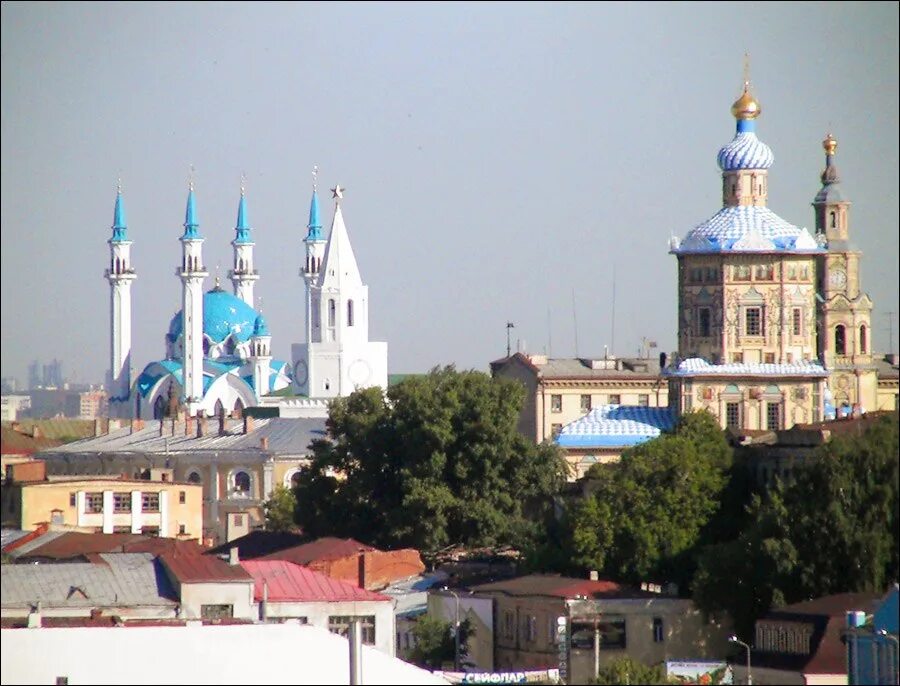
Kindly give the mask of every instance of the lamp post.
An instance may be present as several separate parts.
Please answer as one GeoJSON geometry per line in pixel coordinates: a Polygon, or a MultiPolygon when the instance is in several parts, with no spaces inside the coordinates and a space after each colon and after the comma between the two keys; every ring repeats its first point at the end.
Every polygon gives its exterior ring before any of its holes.
{"type": "Polygon", "coordinates": [[[445,586],[441,589],[452,594],[455,599],[455,646],[454,667],[454,671],[460,671],[460,663],[459,659],[460,647],[460,630],[459,607],[459,597],[457,593],[445,586]]]}
{"type": "Polygon", "coordinates": [[[750,686],[752,685],[751,663],[750,650],[750,646],[746,643],[738,639],[736,635],[732,635],[728,640],[731,642],[738,644],[744,647],[746,651],[746,656],[747,678],[746,683],[750,686]]]}
{"type": "MultiPolygon", "coordinates": [[[[874,633],[893,642],[897,648],[898,656],[900,658],[900,641],[897,636],[890,633],[884,629],[879,629],[874,633]]],[[[898,663],[894,658],[893,650],[890,656],[891,669],[894,675],[894,681],[897,682],[898,670],[898,663]]]]}

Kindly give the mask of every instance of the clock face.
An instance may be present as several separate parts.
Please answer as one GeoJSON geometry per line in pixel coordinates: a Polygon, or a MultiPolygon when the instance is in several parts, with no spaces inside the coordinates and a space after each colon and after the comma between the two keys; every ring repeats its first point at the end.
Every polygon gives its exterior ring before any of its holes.
{"type": "Polygon", "coordinates": [[[306,362],[300,359],[295,365],[294,370],[294,378],[297,385],[302,387],[307,383],[308,373],[306,362]]]}
{"type": "Polygon", "coordinates": [[[349,370],[349,376],[351,381],[358,386],[365,384],[369,379],[371,375],[371,369],[369,364],[363,359],[357,359],[351,363],[349,370]]]}
{"type": "Polygon", "coordinates": [[[842,270],[833,270],[829,276],[829,281],[831,286],[841,288],[846,284],[846,273],[842,270]]]}

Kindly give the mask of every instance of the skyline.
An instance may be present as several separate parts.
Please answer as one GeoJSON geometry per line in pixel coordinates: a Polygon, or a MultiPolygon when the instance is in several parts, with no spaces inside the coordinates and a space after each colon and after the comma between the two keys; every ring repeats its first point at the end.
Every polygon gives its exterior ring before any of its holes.
{"type": "Polygon", "coordinates": [[[740,93],[744,52],[750,52],[750,81],[762,108],[758,136],[774,150],[769,208],[797,226],[813,227],[812,202],[824,163],[821,141],[829,130],[838,140],[837,162],[851,205],[851,240],[863,251],[862,284],[873,300],[873,349],[897,348],[898,274],[898,13],[896,4],[527,5],[366,5],[96,4],[48,5],[2,4],[2,375],[25,379],[29,362],[59,358],[75,382],[102,382],[109,359],[109,287],[104,279],[117,179],[121,177],[135,268],[132,371],[161,356],[168,321],[180,308],[181,286],[175,275],[191,164],[210,289],[217,273],[226,281],[243,174],[260,275],[257,292],[273,335],[273,355],[290,360],[290,343],[303,341],[305,286],[299,276],[314,165],[318,165],[323,228],[329,229],[334,205],[324,188],[346,186],[342,208],[364,282],[369,285],[371,339],[388,341],[389,372],[418,372],[443,363],[481,370],[506,353],[507,321],[529,352],[587,356],[634,355],[645,337],[667,353],[676,347],[676,259],[667,253],[669,236],[681,236],[722,207],[716,153],[735,133],[729,106],[740,93]],[[895,312],[889,336],[887,312],[895,312]]]}

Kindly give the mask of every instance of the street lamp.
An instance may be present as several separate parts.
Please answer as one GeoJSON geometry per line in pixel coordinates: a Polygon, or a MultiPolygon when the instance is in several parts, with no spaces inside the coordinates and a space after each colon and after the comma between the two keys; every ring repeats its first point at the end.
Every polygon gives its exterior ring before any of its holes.
{"type": "Polygon", "coordinates": [[[729,642],[736,643],[744,647],[746,651],[747,680],[746,682],[748,686],[752,685],[751,665],[750,646],[746,643],[738,639],[736,635],[729,636],[729,642]]]}
{"type": "Polygon", "coordinates": [[[459,652],[460,654],[460,630],[459,607],[459,597],[457,593],[445,586],[441,589],[448,592],[454,596],[456,602],[455,609],[455,646],[454,671],[460,671],[459,652]]]}
{"type": "MultiPolygon", "coordinates": [[[[890,633],[886,630],[882,628],[875,631],[876,634],[893,642],[897,648],[898,655],[900,655],[900,643],[897,636],[890,633]]],[[[898,671],[897,666],[898,662],[894,660],[894,656],[892,653],[890,656],[891,669],[894,674],[894,680],[896,683],[898,671]]]]}

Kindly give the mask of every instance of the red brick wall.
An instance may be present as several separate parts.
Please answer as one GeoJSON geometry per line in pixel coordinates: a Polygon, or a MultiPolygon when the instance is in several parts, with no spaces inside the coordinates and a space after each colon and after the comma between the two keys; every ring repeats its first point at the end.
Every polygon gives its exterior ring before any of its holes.
{"type": "Polygon", "coordinates": [[[25,482],[42,481],[46,479],[46,464],[42,459],[33,461],[14,464],[10,465],[10,477],[13,482],[25,482]]]}
{"type": "Polygon", "coordinates": [[[332,578],[342,580],[368,590],[379,590],[396,581],[422,573],[425,568],[418,551],[414,549],[404,549],[391,551],[371,551],[336,559],[312,562],[307,566],[332,578]]]}

